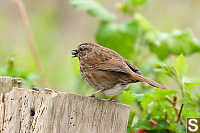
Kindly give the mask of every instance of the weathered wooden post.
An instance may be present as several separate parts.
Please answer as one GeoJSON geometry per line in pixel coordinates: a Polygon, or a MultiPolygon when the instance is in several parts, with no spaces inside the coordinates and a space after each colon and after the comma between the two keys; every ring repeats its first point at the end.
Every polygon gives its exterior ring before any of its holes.
{"type": "MultiPolygon", "coordinates": [[[[16,86],[15,82],[12,78],[4,77],[0,77],[0,89],[1,93],[0,98],[0,133],[125,133],[128,121],[129,111],[129,107],[125,105],[110,102],[102,100],[98,100],[93,98],[72,94],[61,92],[36,91],[32,90],[15,87],[12,90],[12,86],[16,86]]],[[[19,81],[17,86],[19,86],[20,81],[17,79],[19,81]]]]}
{"type": "Polygon", "coordinates": [[[22,79],[18,78],[13,78],[5,76],[0,76],[0,93],[5,93],[11,90],[12,90],[13,87],[21,87],[22,85],[22,79]]]}

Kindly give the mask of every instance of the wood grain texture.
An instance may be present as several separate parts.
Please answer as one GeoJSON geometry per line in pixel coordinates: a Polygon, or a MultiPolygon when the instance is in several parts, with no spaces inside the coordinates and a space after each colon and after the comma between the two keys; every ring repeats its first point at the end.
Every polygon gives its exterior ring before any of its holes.
{"type": "Polygon", "coordinates": [[[3,93],[10,91],[10,89],[11,91],[13,87],[21,87],[22,85],[22,79],[18,78],[13,78],[5,76],[0,76],[0,93],[4,92],[3,93]]]}
{"type": "Polygon", "coordinates": [[[15,88],[10,91],[5,94],[1,93],[0,98],[0,133],[126,133],[127,124],[130,110],[128,106],[116,103],[112,103],[104,100],[100,100],[88,97],[72,94],[62,92],[38,91],[31,90],[20,88],[15,88]]]}

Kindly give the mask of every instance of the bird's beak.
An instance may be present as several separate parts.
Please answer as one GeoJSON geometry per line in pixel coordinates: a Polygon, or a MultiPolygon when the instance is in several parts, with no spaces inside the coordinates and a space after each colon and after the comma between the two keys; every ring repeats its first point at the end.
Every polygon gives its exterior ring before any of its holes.
{"type": "Polygon", "coordinates": [[[79,51],[76,49],[74,50],[72,50],[72,57],[78,57],[78,55],[79,51]]]}

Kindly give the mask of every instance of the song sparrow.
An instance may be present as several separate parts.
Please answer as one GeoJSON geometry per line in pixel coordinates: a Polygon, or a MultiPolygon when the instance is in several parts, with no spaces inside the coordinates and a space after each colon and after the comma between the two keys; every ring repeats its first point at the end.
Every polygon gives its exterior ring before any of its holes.
{"type": "Polygon", "coordinates": [[[80,62],[80,72],[84,80],[86,80],[91,87],[97,90],[97,91],[90,96],[95,96],[96,94],[100,92],[113,97],[109,100],[112,100],[115,95],[116,95],[126,88],[127,88],[128,84],[138,82],[145,82],[153,86],[158,88],[165,89],[165,87],[154,81],[146,78],[142,76],[142,75],[138,68],[119,55],[117,52],[94,43],[84,43],[80,45],[79,45],[78,49],[72,50],[72,53],[73,57],[78,57],[80,62]]]}

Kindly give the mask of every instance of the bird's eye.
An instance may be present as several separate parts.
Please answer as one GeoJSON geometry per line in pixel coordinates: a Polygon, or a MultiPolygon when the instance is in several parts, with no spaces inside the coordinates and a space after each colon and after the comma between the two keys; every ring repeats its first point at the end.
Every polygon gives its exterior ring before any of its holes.
{"type": "Polygon", "coordinates": [[[82,47],[80,47],[79,50],[82,51],[85,49],[82,47]]]}

